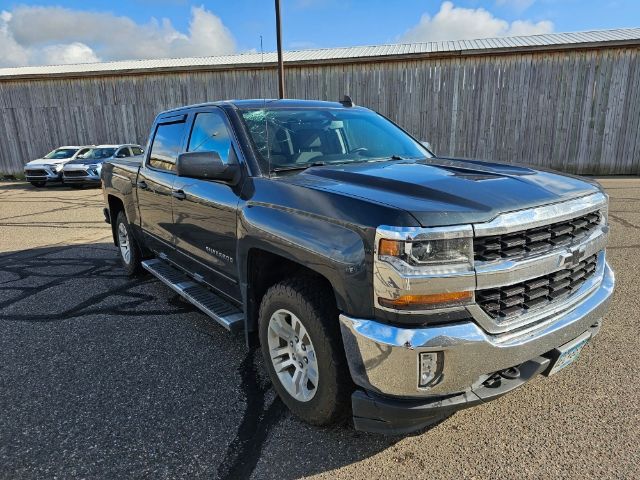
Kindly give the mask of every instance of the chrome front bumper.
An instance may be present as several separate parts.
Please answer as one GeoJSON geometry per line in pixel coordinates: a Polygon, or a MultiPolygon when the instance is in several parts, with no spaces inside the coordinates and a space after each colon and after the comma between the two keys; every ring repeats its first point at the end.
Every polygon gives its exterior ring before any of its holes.
{"type": "Polygon", "coordinates": [[[521,364],[546,353],[586,332],[602,318],[608,307],[614,287],[614,275],[607,263],[603,262],[600,284],[590,293],[566,309],[527,327],[508,333],[491,335],[471,321],[447,325],[418,328],[402,328],[371,320],[351,318],[345,315],[340,316],[341,329],[348,363],[354,382],[367,390],[385,395],[409,398],[425,398],[469,391],[480,384],[495,372],[521,364]],[[443,371],[438,383],[427,389],[418,389],[418,356],[420,352],[443,352],[443,371]]]}

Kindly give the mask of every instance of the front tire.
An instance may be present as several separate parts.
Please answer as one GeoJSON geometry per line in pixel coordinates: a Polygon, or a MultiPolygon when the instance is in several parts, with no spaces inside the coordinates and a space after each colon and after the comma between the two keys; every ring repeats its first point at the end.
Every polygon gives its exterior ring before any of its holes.
{"type": "Polygon", "coordinates": [[[142,271],[140,250],[124,211],[120,211],[117,216],[115,228],[121,262],[123,267],[129,276],[136,276],[142,271]]]}
{"type": "Polygon", "coordinates": [[[259,316],[259,334],[262,352],[267,370],[276,391],[282,400],[295,415],[312,425],[329,425],[347,416],[352,384],[342,345],[337,310],[332,294],[317,278],[298,276],[275,285],[268,290],[262,299],[259,316]]]}

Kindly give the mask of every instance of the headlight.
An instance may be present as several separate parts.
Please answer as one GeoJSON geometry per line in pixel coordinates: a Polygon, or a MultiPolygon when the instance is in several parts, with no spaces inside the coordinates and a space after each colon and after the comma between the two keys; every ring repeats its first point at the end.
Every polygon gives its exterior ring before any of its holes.
{"type": "Polygon", "coordinates": [[[407,229],[406,233],[402,232],[394,233],[388,236],[400,237],[395,239],[379,238],[378,251],[378,258],[393,265],[403,273],[421,275],[428,273],[436,274],[468,271],[473,269],[473,254],[472,231],[471,226],[463,226],[459,227],[447,227],[427,229],[407,229]]]}
{"type": "Polygon", "coordinates": [[[428,228],[407,228],[379,227],[376,236],[376,256],[374,264],[374,287],[376,298],[376,305],[380,308],[396,311],[416,311],[464,305],[474,302],[475,277],[473,262],[473,231],[470,225],[463,226],[428,228]]]}
{"type": "Polygon", "coordinates": [[[382,239],[379,248],[379,256],[381,260],[395,263],[396,259],[400,260],[408,265],[416,267],[427,266],[431,270],[450,271],[460,268],[467,269],[471,264],[472,253],[471,244],[468,239],[460,238],[446,239],[402,242],[404,241],[382,239]]]}

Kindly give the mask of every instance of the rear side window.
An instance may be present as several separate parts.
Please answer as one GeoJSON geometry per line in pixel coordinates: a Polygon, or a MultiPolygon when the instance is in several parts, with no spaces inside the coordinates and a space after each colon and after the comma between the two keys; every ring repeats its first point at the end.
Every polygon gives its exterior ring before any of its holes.
{"type": "Polygon", "coordinates": [[[143,154],[143,150],[139,147],[134,147],[136,146],[130,148],[132,149],[133,155],[138,156],[143,154]]]}
{"type": "Polygon", "coordinates": [[[226,124],[221,113],[213,112],[203,112],[196,115],[188,147],[188,151],[213,151],[217,152],[224,163],[228,163],[229,154],[231,146],[230,134],[226,124]]]}
{"type": "Polygon", "coordinates": [[[151,167],[169,171],[175,171],[175,163],[181,147],[186,124],[183,120],[182,122],[159,124],[157,127],[150,153],[149,164],[151,167]]]}
{"type": "Polygon", "coordinates": [[[131,155],[128,148],[127,147],[123,147],[118,151],[116,155],[120,158],[130,157],[131,155]]]}

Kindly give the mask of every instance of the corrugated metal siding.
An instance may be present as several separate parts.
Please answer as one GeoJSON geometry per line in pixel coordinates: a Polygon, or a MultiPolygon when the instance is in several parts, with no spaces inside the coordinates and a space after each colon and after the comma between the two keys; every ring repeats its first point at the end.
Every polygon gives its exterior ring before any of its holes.
{"type": "MultiPolygon", "coordinates": [[[[336,100],[347,92],[357,103],[374,109],[390,117],[419,138],[429,140],[440,154],[537,165],[577,173],[608,174],[640,174],[640,63],[638,46],[601,47],[596,49],[520,52],[497,55],[479,55],[398,59],[392,62],[362,61],[356,63],[288,64],[286,71],[286,93],[293,98],[336,100]]],[[[274,97],[277,93],[276,69],[268,67],[263,69],[199,70],[141,75],[95,76],[30,80],[0,80],[0,171],[11,172],[20,171],[24,163],[62,144],[145,142],[151,122],[159,111],[184,105],[228,98],[274,97]]]]}
{"type": "MultiPolygon", "coordinates": [[[[475,51],[496,50],[515,50],[533,47],[574,47],[580,44],[597,44],[603,42],[615,42],[640,41],[640,28],[525,36],[492,38],[486,39],[447,41],[318,49],[284,52],[284,60],[289,64],[312,62],[374,58],[392,56],[439,54],[471,54],[475,51]]],[[[14,77],[101,73],[114,73],[124,71],[132,71],[141,72],[162,69],[176,69],[194,67],[220,67],[254,66],[262,63],[273,64],[278,60],[275,52],[268,52],[263,55],[259,53],[205,57],[136,60],[85,64],[41,66],[9,68],[0,68],[0,79],[14,77]]]]}

